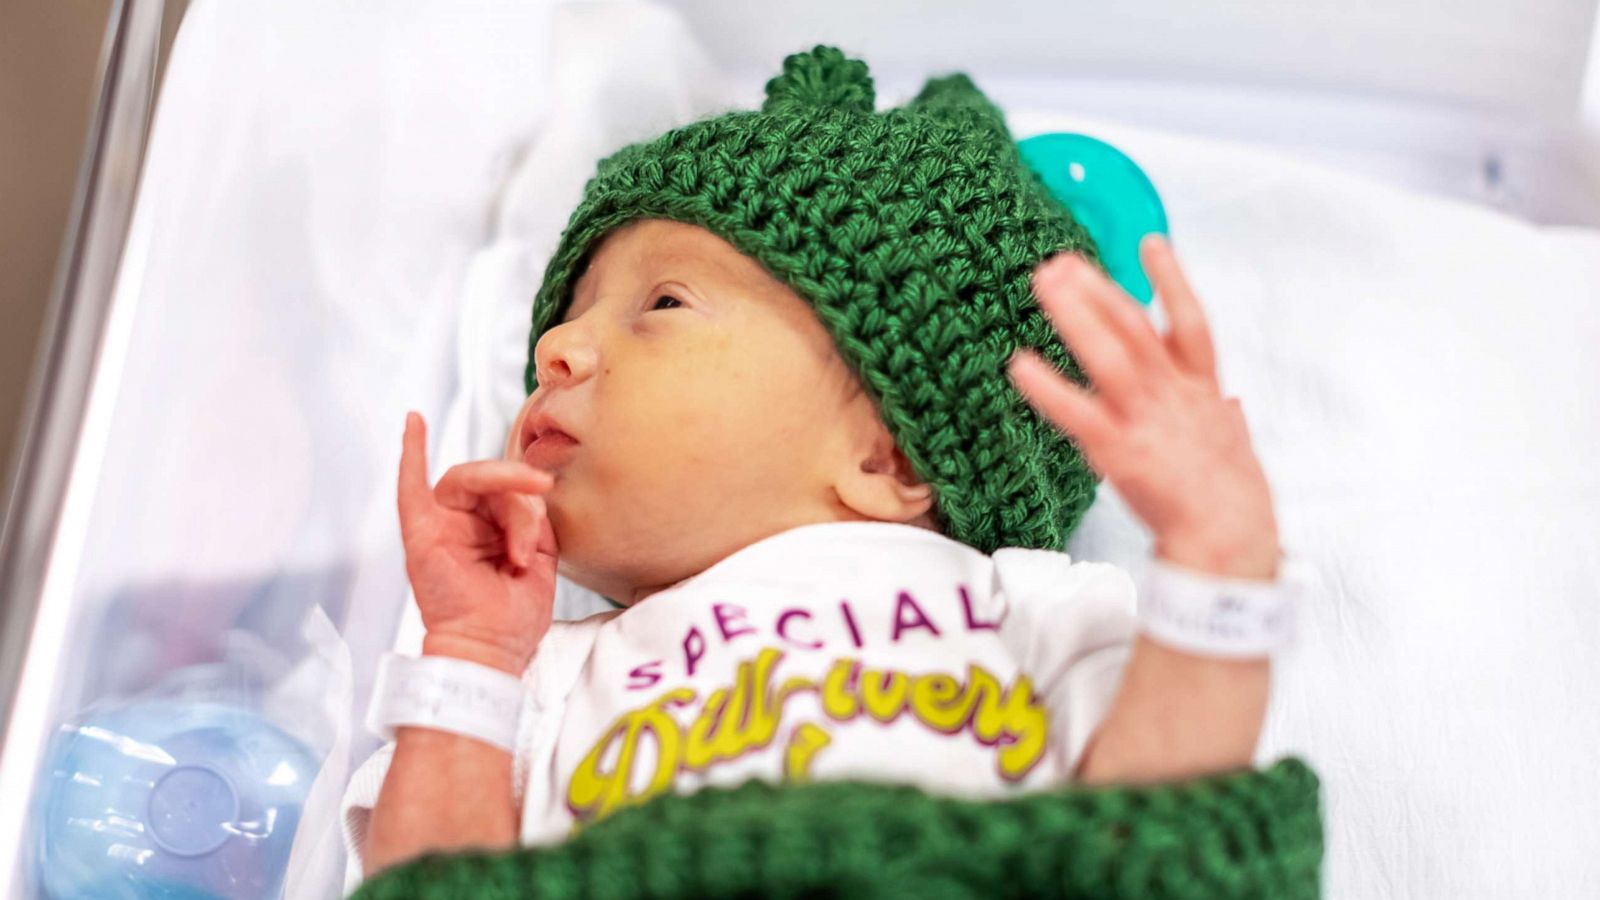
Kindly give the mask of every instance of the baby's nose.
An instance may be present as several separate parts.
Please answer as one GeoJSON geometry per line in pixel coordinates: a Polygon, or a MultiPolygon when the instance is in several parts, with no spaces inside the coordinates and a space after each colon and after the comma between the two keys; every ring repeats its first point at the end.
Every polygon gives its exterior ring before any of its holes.
{"type": "Polygon", "coordinates": [[[552,386],[567,384],[582,379],[592,373],[598,360],[598,352],[590,339],[581,329],[570,327],[573,323],[567,323],[545,333],[535,346],[535,376],[540,385],[548,384],[552,386]]]}

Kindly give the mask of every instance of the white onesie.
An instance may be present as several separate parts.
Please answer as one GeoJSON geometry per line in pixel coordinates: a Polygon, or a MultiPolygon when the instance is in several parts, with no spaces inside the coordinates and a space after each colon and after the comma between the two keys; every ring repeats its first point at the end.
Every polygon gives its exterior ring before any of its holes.
{"type": "MultiPolygon", "coordinates": [[[[1115,693],[1134,635],[1134,581],[1126,571],[1110,563],[1074,562],[1065,552],[1005,547],[990,555],[926,529],[881,521],[806,524],[758,541],[633,607],[553,625],[524,674],[525,701],[513,763],[523,845],[560,842],[578,826],[666,789],[687,793],[705,785],[733,786],[750,778],[907,782],[948,795],[983,798],[1066,783],[1115,693]]],[[[380,747],[353,775],[342,802],[349,893],[361,880],[360,846],[395,746],[380,747]]]]}

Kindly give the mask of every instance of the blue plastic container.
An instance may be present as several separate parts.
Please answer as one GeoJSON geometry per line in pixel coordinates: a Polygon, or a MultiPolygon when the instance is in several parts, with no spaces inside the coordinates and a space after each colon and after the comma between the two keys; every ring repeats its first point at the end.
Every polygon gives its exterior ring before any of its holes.
{"type": "Polygon", "coordinates": [[[277,898],[300,813],[320,763],[306,747],[251,710],[219,703],[159,701],[138,702],[93,712],[59,730],[52,743],[45,783],[40,786],[34,818],[36,882],[46,895],[55,898],[251,898],[277,898]]]}

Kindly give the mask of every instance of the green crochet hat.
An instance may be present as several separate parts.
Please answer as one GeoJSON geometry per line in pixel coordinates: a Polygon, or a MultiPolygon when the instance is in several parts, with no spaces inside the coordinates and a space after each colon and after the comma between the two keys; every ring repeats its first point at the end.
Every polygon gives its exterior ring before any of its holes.
{"type": "Polygon", "coordinates": [[[941,532],[988,554],[1003,546],[1061,549],[1094,498],[1098,479],[1072,442],[1034,411],[1009,381],[1005,364],[1015,348],[1032,347],[1081,387],[1090,381],[1063,346],[1031,294],[1031,272],[1056,251],[1077,251],[1098,263],[1099,253],[1087,231],[1023,161],[1001,113],[963,73],[928,79],[914,99],[898,108],[875,112],[875,89],[866,65],[828,45],[786,57],[759,111],[734,111],[684,125],[602,159],[560,239],[535,299],[524,385],[530,394],[537,386],[533,347],[565,311],[576,279],[603,236],[633,219],[662,218],[701,226],[724,239],[809,303],[875,403],[890,434],[921,478],[935,489],[935,510],[941,532]]]}

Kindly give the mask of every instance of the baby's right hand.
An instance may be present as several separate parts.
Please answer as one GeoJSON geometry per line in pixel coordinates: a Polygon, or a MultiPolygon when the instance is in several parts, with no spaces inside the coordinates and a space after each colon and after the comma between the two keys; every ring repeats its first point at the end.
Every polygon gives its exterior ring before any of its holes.
{"type": "Polygon", "coordinates": [[[427,633],[423,651],[465,657],[520,676],[552,622],[558,549],[541,495],[553,485],[554,475],[517,460],[480,460],[454,465],[430,489],[427,480],[425,424],[420,414],[408,413],[399,472],[398,503],[407,570],[427,633]]]}

